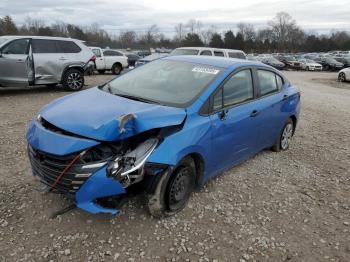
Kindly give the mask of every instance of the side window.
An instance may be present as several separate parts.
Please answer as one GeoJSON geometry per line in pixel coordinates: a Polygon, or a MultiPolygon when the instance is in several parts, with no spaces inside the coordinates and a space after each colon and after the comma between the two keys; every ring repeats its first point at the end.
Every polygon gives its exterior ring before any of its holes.
{"type": "Polygon", "coordinates": [[[260,87],[260,95],[263,96],[272,93],[276,92],[280,89],[277,82],[276,74],[272,72],[265,70],[257,70],[260,87]]]}
{"type": "Polygon", "coordinates": [[[224,84],[223,88],[224,92],[223,97],[224,95],[224,106],[228,106],[241,103],[249,100],[253,99],[254,95],[252,77],[251,70],[247,69],[239,72],[234,75],[224,84]]]}
{"type": "Polygon", "coordinates": [[[105,56],[121,56],[123,55],[119,52],[111,50],[107,50],[103,52],[105,56]]]}
{"type": "Polygon", "coordinates": [[[92,49],[92,51],[96,56],[97,57],[101,57],[102,55],[100,49],[92,49]]]}
{"type": "Polygon", "coordinates": [[[220,51],[214,51],[214,56],[217,56],[224,57],[224,53],[220,51]]]}
{"type": "Polygon", "coordinates": [[[201,51],[200,55],[207,56],[212,56],[212,54],[210,50],[203,50],[205,51],[201,51]]]}
{"type": "Polygon", "coordinates": [[[6,46],[3,48],[2,53],[5,54],[28,54],[28,49],[29,39],[19,39],[11,42],[6,46]]]}
{"type": "Polygon", "coordinates": [[[32,41],[33,53],[57,53],[58,51],[56,45],[56,41],[51,40],[39,39],[33,39],[32,41]]]}
{"type": "Polygon", "coordinates": [[[78,45],[71,41],[65,41],[57,40],[56,42],[58,47],[59,53],[78,53],[82,50],[81,49],[78,45]]]}

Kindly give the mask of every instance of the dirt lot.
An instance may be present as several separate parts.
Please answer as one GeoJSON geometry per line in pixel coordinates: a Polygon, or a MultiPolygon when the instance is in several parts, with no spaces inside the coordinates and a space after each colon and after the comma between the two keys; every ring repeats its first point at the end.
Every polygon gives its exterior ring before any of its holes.
{"type": "MultiPolygon", "coordinates": [[[[141,196],[130,200],[119,216],[101,215],[91,215],[77,209],[53,220],[49,219],[51,213],[68,204],[62,197],[36,191],[40,186],[32,176],[26,154],[25,132],[28,124],[42,106],[56,98],[69,93],[41,87],[33,90],[0,90],[0,261],[204,261],[350,261],[350,84],[337,84],[335,73],[285,72],[291,81],[300,87],[302,92],[302,108],[301,119],[290,150],[282,153],[264,152],[210,182],[202,191],[194,194],[187,208],[176,216],[161,220],[154,219],[146,211],[141,196]]],[[[94,76],[87,79],[88,85],[99,84],[113,76],[94,76]]]]}

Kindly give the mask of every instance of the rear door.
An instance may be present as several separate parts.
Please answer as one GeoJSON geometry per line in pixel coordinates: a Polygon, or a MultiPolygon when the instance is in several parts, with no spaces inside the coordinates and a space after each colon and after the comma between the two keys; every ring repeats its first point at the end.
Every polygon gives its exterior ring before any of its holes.
{"type": "Polygon", "coordinates": [[[57,76],[61,70],[63,62],[62,58],[62,54],[59,53],[59,51],[56,40],[44,39],[32,39],[32,48],[34,60],[35,82],[37,84],[42,84],[57,83],[60,81],[57,76]]]}
{"type": "Polygon", "coordinates": [[[28,79],[28,75],[30,63],[28,63],[28,59],[29,47],[30,39],[25,38],[21,39],[17,39],[10,42],[2,48],[1,52],[2,54],[0,57],[0,84],[7,86],[25,86],[29,84],[28,79]]]}
{"type": "Polygon", "coordinates": [[[105,50],[103,53],[105,58],[106,68],[107,69],[111,69],[114,63],[118,62],[122,59],[120,59],[123,55],[123,54],[117,51],[111,50],[105,50]]]}
{"type": "Polygon", "coordinates": [[[289,99],[287,95],[283,92],[283,84],[284,86],[283,78],[274,72],[267,69],[257,68],[255,72],[256,80],[258,88],[258,100],[259,102],[256,109],[259,113],[260,131],[257,137],[257,145],[259,148],[259,150],[270,147],[274,144],[284,124],[285,124],[287,112],[284,112],[283,108],[283,104],[289,99]]]}

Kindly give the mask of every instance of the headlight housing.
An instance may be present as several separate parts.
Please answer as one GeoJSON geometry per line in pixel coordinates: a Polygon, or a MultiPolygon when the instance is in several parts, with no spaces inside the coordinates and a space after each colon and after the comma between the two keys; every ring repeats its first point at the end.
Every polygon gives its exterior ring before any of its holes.
{"type": "Polygon", "coordinates": [[[138,182],[143,179],[143,167],[148,158],[153,152],[157,146],[159,142],[158,138],[151,138],[139,144],[135,149],[130,151],[123,155],[117,157],[108,165],[107,170],[108,176],[113,178],[117,180],[122,183],[124,187],[128,187],[130,185],[138,182]]]}

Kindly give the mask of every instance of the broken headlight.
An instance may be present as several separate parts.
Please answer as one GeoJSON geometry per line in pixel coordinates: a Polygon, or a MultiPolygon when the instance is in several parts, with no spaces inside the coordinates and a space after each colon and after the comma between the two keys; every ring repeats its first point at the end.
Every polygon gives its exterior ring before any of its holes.
{"type": "Polygon", "coordinates": [[[117,157],[111,162],[107,168],[108,176],[112,177],[122,183],[124,187],[126,187],[143,179],[143,167],[145,163],[148,158],[152,153],[158,144],[159,140],[156,138],[151,138],[141,143],[133,150],[129,151],[123,155],[117,157]]]}

